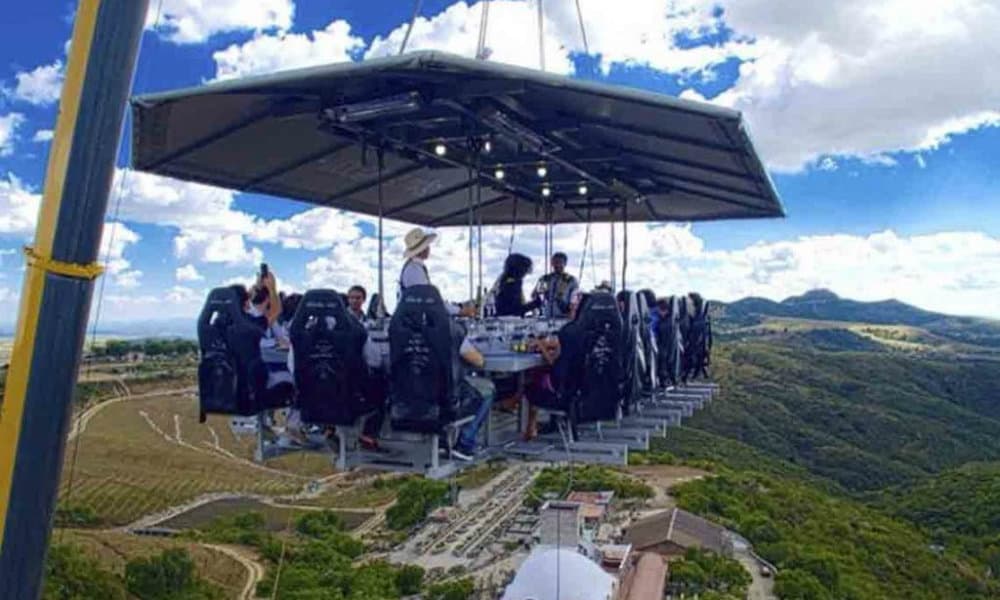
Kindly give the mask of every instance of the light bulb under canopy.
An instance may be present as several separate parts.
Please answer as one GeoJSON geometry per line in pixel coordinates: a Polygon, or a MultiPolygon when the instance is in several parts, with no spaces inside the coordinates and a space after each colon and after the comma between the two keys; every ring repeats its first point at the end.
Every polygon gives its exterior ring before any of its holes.
{"type": "Polygon", "coordinates": [[[434,146],[434,151],[437,156],[445,156],[447,153],[447,148],[443,143],[439,143],[434,146]]]}
{"type": "Polygon", "coordinates": [[[492,150],[492,144],[490,140],[486,140],[483,145],[483,151],[486,153],[490,153],[492,150]]]}
{"type": "Polygon", "coordinates": [[[505,175],[505,173],[503,169],[499,168],[495,170],[494,175],[495,179],[500,180],[504,179],[505,175]]]}
{"type": "Polygon", "coordinates": [[[537,168],[537,173],[538,177],[542,178],[546,177],[548,172],[546,166],[542,165],[537,168]]]}
{"type": "Polygon", "coordinates": [[[543,197],[549,197],[551,194],[551,190],[552,189],[547,186],[546,186],[542,188],[541,193],[543,197]]]}
{"type": "Polygon", "coordinates": [[[580,185],[578,189],[578,191],[579,195],[583,196],[587,195],[588,191],[588,187],[585,185],[580,185]]]}

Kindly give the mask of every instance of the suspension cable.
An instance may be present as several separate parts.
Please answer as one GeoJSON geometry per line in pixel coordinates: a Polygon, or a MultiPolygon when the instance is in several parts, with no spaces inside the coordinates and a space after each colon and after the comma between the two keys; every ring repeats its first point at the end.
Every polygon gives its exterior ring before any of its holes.
{"type": "Polygon", "coordinates": [[[586,31],[580,3],[580,0],[575,1],[576,6],[580,30],[585,53],[589,55],[590,54],[586,31]]]}
{"type": "Polygon", "coordinates": [[[591,223],[591,209],[588,205],[587,212],[587,222],[585,232],[585,238],[581,257],[579,273],[579,281],[582,282],[583,278],[585,264],[586,260],[587,250],[590,243],[591,223]]]}
{"type": "MultiPolygon", "coordinates": [[[[475,192],[471,184],[468,189],[467,213],[468,221],[468,278],[469,300],[475,299],[473,288],[475,280],[474,267],[474,249],[473,245],[474,223],[474,214],[473,205],[475,192]]],[[[473,169],[470,164],[467,168],[468,180],[472,184],[473,173],[473,169]]]]}
{"type": "Polygon", "coordinates": [[[512,254],[512,250],[515,237],[516,226],[517,222],[518,197],[519,196],[515,195],[513,201],[513,216],[511,224],[511,229],[509,242],[508,247],[508,255],[512,254]]]}
{"type": "Polygon", "coordinates": [[[485,295],[485,291],[483,287],[483,222],[481,206],[482,200],[481,158],[478,147],[475,158],[476,170],[476,201],[477,235],[478,271],[477,297],[483,298],[485,295]]]}
{"type": "Polygon", "coordinates": [[[623,242],[622,277],[622,288],[623,290],[627,289],[626,280],[626,275],[628,260],[628,201],[626,200],[623,206],[623,242]]]}
{"type": "Polygon", "coordinates": [[[383,228],[384,208],[383,185],[384,155],[384,151],[381,144],[377,151],[377,191],[378,213],[378,290],[380,306],[376,306],[376,314],[380,320],[383,315],[381,308],[384,302],[384,266],[383,261],[384,245],[383,228]]]}
{"type": "Polygon", "coordinates": [[[609,222],[610,230],[610,279],[609,284],[613,293],[616,279],[615,268],[616,256],[615,224],[613,210],[612,208],[611,219],[609,222]]]}
{"type": "Polygon", "coordinates": [[[402,55],[405,51],[417,18],[419,17],[422,0],[415,0],[413,14],[406,30],[404,37],[397,55],[402,55]]]}
{"type": "Polygon", "coordinates": [[[539,62],[541,71],[546,71],[545,62],[544,37],[544,27],[543,0],[537,0],[537,24],[539,44],[539,62]]]}
{"type": "Polygon", "coordinates": [[[490,0],[481,0],[481,10],[479,30],[476,53],[475,57],[480,60],[484,60],[487,58],[486,53],[486,44],[489,13],[489,8],[490,0]]]}

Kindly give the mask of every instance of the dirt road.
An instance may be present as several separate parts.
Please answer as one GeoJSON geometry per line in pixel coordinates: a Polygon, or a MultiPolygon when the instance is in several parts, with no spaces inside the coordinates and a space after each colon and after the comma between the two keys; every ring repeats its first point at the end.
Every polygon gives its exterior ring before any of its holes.
{"type": "Polygon", "coordinates": [[[239,562],[247,570],[248,578],[243,589],[238,597],[241,600],[253,600],[256,596],[256,586],[263,579],[265,572],[263,565],[256,561],[256,557],[249,553],[244,549],[239,547],[233,546],[214,544],[203,544],[204,547],[209,548],[225,555],[239,562]]]}

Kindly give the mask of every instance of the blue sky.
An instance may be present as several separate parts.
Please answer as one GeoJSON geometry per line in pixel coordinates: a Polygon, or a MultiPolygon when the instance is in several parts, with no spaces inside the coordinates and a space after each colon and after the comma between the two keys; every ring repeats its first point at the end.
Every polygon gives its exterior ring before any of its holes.
{"type": "MultiPolygon", "coordinates": [[[[995,67],[1000,45],[992,30],[1000,20],[998,1],[917,2],[845,0],[835,5],[778,0],[633,0],[625,11],[620,3],[582,0],[590,54],[582,46],[574,0],[545,0],[545,51],[547,70],[725,105],[743,111],[788,211],[788,219],[704,224],[633,225],[630,229],[630,285],[648,285],[664,294],[698,289],[725,301],[751,294],[779,298],[823,286],[850,297],[871,300],[894,297],[935,310],[1000,317],[1000,108],[1000,78],[995,67]]],[[[105,229],[109,271],[102,319],[141,320],[194,315],[206,291],[220,282],[250,279],[259,260],[269,261],[286,289],[375,283],[375,246],[368,218],[280,199],[227,192],[127,171],[125,151],[121,152],[119,177],[125,177],[117,222],[105,229]]],[[[185,0],[153,0],[135,82],[135,93],[165,90],[233,76],[396,53],[414,4],[408,1],[217,0],[197,11],[185,0]]],[[[54,119],[74,5],[63,0],[12,4],[0,30],[0,302],[13,307],[24,275],[20,247],[30,242],[54,119]]],[[[426,0],[410,41],[410,49],[436,48],[472,56],[478,34],[481,4],[426,0]]],[[[493,60],[538,68],[535,0],[492,0],[487,40],[493,60]]],[[[431,262],[434,281],[454,300],[467,295],[463,230],[444,230],[431,262]]],[[[509,229],[486,232],[486,281],[492,280],[506,251],[509,229]]],[[[596,264],[584,271],[584,284],[608,277],[609,237],[602,231],[594,246],[596,264]]],[[[404,223],[388,227],[386,282],[395,281],[404,223]]],[[[557,244],[575,254],[583,245],[584,230],[569,226],[557,229],[557,244]]],[[[515,248],[540,259],[540,232],[524,229],[515,237],[515,248]]],[[[0,315],[0,326],[12,323],[14,310],[0,315]]]]}

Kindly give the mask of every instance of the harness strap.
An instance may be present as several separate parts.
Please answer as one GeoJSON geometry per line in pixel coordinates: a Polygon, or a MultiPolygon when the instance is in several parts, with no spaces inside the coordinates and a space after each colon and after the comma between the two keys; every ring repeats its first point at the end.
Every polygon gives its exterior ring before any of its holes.
{"type": "Polygon", "coordinates": [[[23,250],[29,267],[39,269],[45,272],[83,280],[94,280],[103,273],[104,269],[97,261],[88,264],[70,263],[57,260],[38,254],[32,246],[25,246],[23,250]]]}

